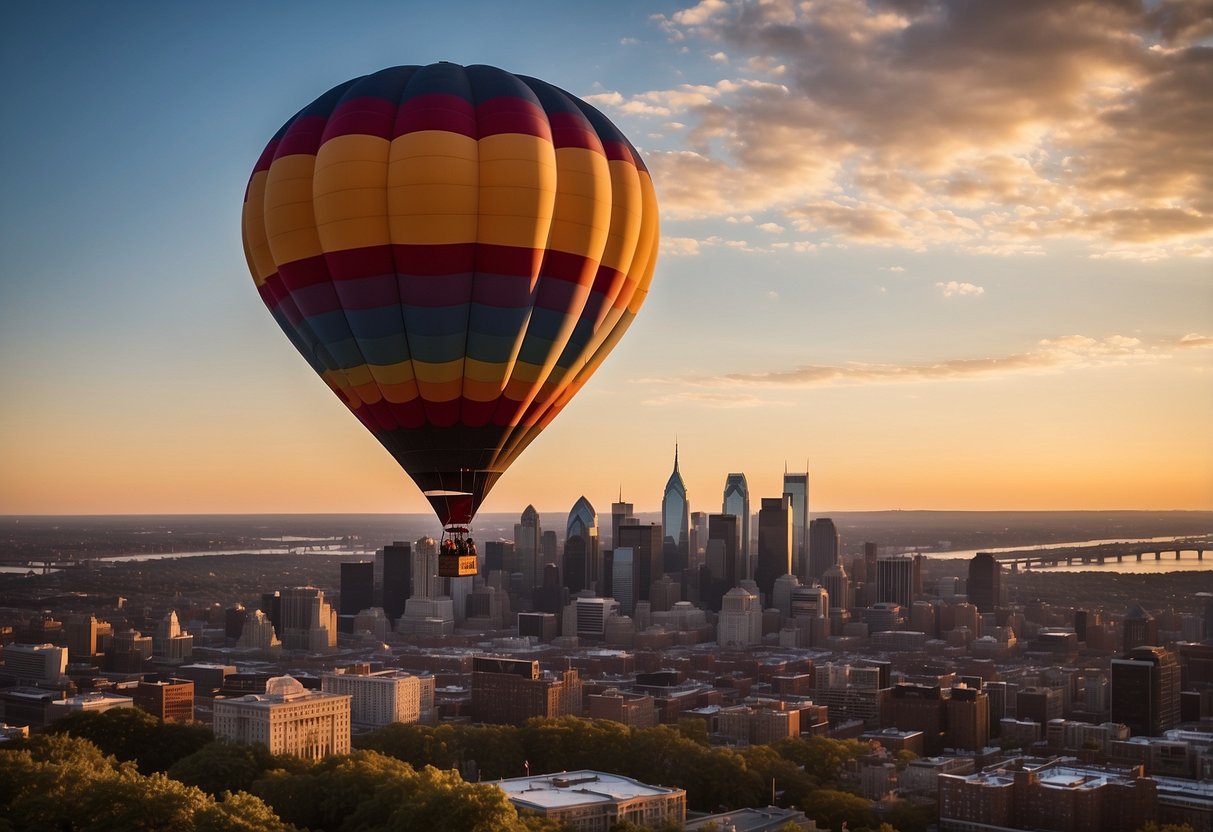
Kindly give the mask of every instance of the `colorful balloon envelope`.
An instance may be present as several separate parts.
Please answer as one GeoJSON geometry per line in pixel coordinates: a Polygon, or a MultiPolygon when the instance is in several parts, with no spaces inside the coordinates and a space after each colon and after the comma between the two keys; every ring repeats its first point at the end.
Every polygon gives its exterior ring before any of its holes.
{"type": "Polygon", "coordinates": [[[610,121],[590,105],[542,81],[489,67],[440,64],[391,68],[338,85],[295,114],[270,141],[253,170],[243,208],[243,240],[250,269],[262,299],[294,346],[421,488],[444,526],[467,524],[503,472],[584,385],[629,326],[648,292],[658,248],[657,205],[649,173],[632,145],[610,121]]]}

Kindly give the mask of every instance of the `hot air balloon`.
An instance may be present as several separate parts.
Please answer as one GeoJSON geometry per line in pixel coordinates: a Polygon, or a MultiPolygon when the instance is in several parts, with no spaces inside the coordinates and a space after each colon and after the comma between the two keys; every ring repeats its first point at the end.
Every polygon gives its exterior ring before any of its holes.
{"type": "Polygon", "coordinates": [[[296,349],[419,486],[457,547],[444,547],[439,570],[442,575],[475,574],[475,558],[466,554],[465,528],[499,477],[583,386],[625,332],[646,297],[658,249],[657,205],[649,173],[636,150],[608,119],[587,103],[543,81],[490,67],[439,64],[390,68],[340,84],[299,111],[272,137],[255,166],[245,194],[242,229],[246,257],[261,298],[296,349]]]}

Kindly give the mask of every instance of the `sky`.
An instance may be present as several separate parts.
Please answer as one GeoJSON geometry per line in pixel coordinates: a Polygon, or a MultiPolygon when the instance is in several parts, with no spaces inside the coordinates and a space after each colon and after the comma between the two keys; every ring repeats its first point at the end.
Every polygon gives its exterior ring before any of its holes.
{"type": "Polygon", "coordinates": [[[297,355],[259,300],[241,250],[240,217],[245,184],[265,143],[292,113],[335,84],[388,66],[445,61],[488,64],[544,79],[594,103],[630,137],[652,171],[662,217],[661,251],[647,304],[602,369],[503,477],[482,511],[566,510],[584,493],[602,514],[620,494],[640,510],[657,510],[677,445],[692,510],[718,511],[726,473],[745,472],[753,499],[779,495],[784,470],[810,472],[812,512],[887,509],[1213,509],[1213,2],[835,0],[831,2],[625,2],[599,3],[4,3],[0,10],[4,126],[0,140],[0,514],[426,512],[414,484],[297,355]]]}

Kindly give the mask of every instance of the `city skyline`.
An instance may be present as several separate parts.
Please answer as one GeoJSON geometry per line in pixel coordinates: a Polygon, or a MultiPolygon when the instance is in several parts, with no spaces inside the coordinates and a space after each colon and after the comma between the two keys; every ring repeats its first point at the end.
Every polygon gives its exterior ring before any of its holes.
{"type": "Polygon", "coordinates": [[[580,493],[602,507],[621,492],[641,513],[658,510],[675,442],[692,511],[714,512],[728,472],[745,472],[752,503],[782,494],[781,476],[808,459],[812,515],[875,509],[1208,509],[1213,506],[1213,280],[1213,221],[1206,201],[1213,169],[1202,128],[1213,116],[1197,54],[1212,33],[1203,17],[1093,4],[927,6],[912,12],[860,1],[823,8],[706,2],[622,3],[605,10],[536,2],[478,28],[467,21],[492,12],[487,4],[413,10],[372,3],[354,14],[313,4],[236,9],[59,7],[6,9],[1,67],[15,81],[7,99],[13,126],[0,140],[8,189],[0,205],[0,463],[0,514],[426,512],[426,502],[407,477],[299,359],[260,304],[240,251],[239,202],[257,154],[283,119],[333,84],[389,65],[443,61],[490,64],[550,81],[597,106],[634,141],[653,173],[662,217],[662,250],[648,303],[602,370],[502,479],[483,512],[567,511],[580,493]]]}

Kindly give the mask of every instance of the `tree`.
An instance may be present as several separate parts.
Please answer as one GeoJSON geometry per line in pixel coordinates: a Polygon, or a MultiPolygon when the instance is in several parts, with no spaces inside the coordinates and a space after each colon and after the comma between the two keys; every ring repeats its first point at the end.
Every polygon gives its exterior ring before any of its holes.
{"type": "Polygon", "coordinates": [[[866,827],[874,827],[878,824],[869,800],[846,792],[832,789],[817,789],[802,804],[803,811],[820,825],[833,829],[839,829],[845,822],[850,829],[857,830],[866,827]]]}
{"type": "Polygon", "coordinates": [[[162,723],[154,716],[138,708],[116,708],[103,712],[77,712],[54,722],[47,730],[52,734],[67,734],[89,740],[105,753],[112,754],[120,761],[135,761],[140,771],[146,774],[166,770],[178,760],[193,753],[214,739],[213,731],[203,725],[191,724],[162,723]]]}
{"type": "Polygon", "coordinates": [[[221,804],[200,790],[173,780],[160,772],[145,777],[131,764],[103,754],[90,741],[66,735],[37,737],[18,749],[0,751],[0,814],[12,829],[115,830],[157,830],[171,828],[180,832],[286,832],[287,828],[263,803],[247,795],[230,796],[221,804]]]}
{"type": "Polygon", "coordinates": [[[282,767],[266,747],[258,744],[245,745],[215,740],[191,754],[176,761],[167,771],[169,776],[185,784],[196,786],[213,796],[218,796],[225,792],[248,791],[254,782],[271,769],[282,767]]]}

